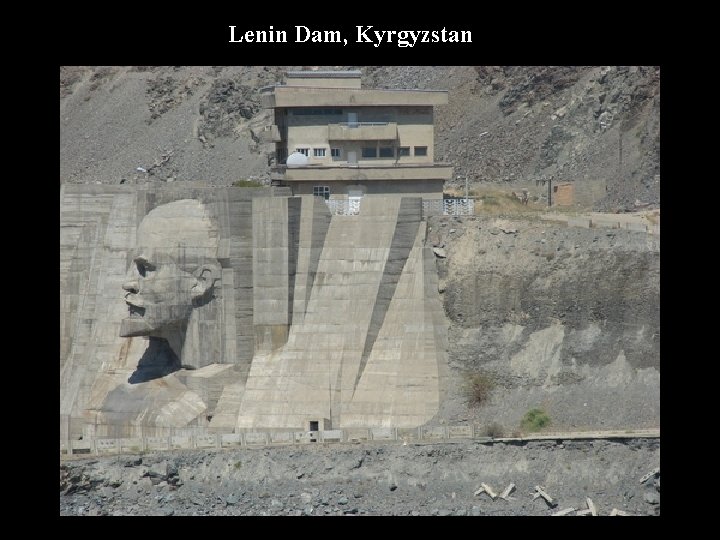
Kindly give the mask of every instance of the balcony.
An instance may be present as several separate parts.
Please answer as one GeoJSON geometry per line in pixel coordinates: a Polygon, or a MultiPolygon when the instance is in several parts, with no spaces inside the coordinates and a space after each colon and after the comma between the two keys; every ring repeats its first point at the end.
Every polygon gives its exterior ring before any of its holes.
{"type": "Polygon", "coordinates": [[[330,165],[310,165],[306,167],[288,168],[284,165],[278,165],[271,168],[271,178],[282,183],[301,181],[368,181],[423,180],[441,180],[446,181],[452,179],[452,167],[445,163],[407,164],[402,165],[377,163],[369,165],[346,164],[330,165]]]}
{"type": "Polygon", "coordinates": [[[353,123],[340,123],[328,125],[328,140],[333,141],[352,141],[375,140],[393,140],[397,139],[397,122],[355,122],[353,123]]]}

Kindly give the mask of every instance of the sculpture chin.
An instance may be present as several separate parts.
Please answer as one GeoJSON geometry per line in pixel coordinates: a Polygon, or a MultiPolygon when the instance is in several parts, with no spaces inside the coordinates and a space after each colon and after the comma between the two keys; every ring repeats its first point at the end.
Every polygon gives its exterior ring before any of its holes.
{"type": "Polygon", "coordinates": [[[156,334],[155,328],[149,324],[147,320],[135,317],[129,317],[122,320],[120,330],[120,337],[146,336],[156,334]]]}

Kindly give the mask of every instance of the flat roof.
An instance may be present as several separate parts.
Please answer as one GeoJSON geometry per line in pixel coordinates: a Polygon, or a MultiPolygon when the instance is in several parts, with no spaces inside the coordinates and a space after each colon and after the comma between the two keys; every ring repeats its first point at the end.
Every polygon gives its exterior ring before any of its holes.
{"type": "Polygon", "coordinates": [[[419,90],[415,89],[405,90],[328,88],[289,86],[275,86],[269,107],[308,107],[331,106],[360,106],[425,105],[423,106],[448,104],[448,90],[419,90]]]}
{"type": "Polygon", "coordinates": [[[361,78],[361,71],[357,70],[351,70],[349,71],[290,71],[286,72],[286,77],[297,78],[361,78]]]}

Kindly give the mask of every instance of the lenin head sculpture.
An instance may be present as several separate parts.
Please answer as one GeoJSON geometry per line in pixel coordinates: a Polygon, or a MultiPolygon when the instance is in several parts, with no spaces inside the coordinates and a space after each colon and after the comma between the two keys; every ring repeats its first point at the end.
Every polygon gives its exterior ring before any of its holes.
{"type": "Polygon", "coordinates": [[[158,206],[147,214],[140,223],[137,233],[137,249],[130,269],[127,282],[123,284],[129,314],[121,323],[120,337],[149,336],[164,337],[172,341],[180,333],[184,333],[193,310],[208,303],[213,299],[216,283],[220,277],[220,266],[217,259],[218,229],[203,203],[194,199],[184,199],[158,206]]]}

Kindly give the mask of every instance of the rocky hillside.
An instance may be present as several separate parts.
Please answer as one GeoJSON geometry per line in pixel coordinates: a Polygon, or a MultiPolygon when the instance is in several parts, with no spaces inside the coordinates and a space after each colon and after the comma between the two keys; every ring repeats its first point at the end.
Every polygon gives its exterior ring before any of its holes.
{"type": "Polygon", "coordinates": [[[443,301],[450,324],[448,389],[438,417],[452,423],[468,421],[481,426],[493,426],[507,434],[519,429],[524,413],[539,406],[551,417],[553,427],[561,430],[646,428],[660,425],[660,237],[624,229],[571,227],[542,220],[528,213],[508,219],[489,215],[465,217],[432,217],[429,222],[428,243],[440,247],[443,257],[437,259],[443,301]],[[488,382],[486,399],[482,406],[473,406],[466,388],[476,374],[488,382]]]}
{"type": "Polygon", "coordinates": [[[588,512],[588,496],[598,516],[612,515],[614,509],[634,515],[660,515],[659,439],[630,439],[622,441],[541,441],[513,444],[498,443],[486,445],[463,441],[450,444],[414,444],[295,446],[221,451],[185,451],[151,455],[105,457],[63,462],[60,466],[60,515],[239,515],[244,516],[365,515],[420,516],[550,515],[564,510],[567,515],[580,515],[588,512]],[[544,487],[552,502],[533,496],[537,485],[544,487]],[[477,491],[482,482],[489,486],[496,498],[477,491]],[[505,499],[498,497],[510,486],[510,495],[505,499]]]}
{"type": "MultiPolygon", "coordinates": [[[[606,187],[606,196],[595,201],[595,210],[630,211],[637,205],[659,206],[660,110],[660,72],[656,67],[607,67],[387,66],[362,68],[364,86],[380,88],[429,88],[449,90],[449,104],[436,109],[436,157],[454,165],[456,177],[447,188],[460,187],[467,176],[471,186],[493,183],[515,186],[529,185],[552,175],[556,181],[598,182],[606,187]]],[[[121,183],[150,180],[169,181],[197,180],[223,186],[248,177],[268,181],[273,147],[261,144],[256,136],[257,128],[269,122],[269,112],[260,107],[259,88],[281,81],[283,72],[299,66],[182,67],[62,67],[60,71],[61,183],[121,183]]],[[[356,65],[320,69],[358,69],[356,65]]]]}

